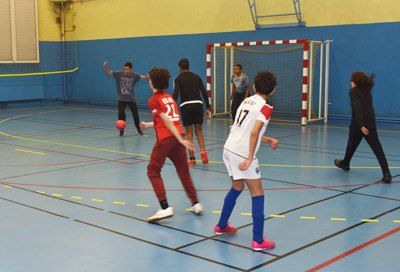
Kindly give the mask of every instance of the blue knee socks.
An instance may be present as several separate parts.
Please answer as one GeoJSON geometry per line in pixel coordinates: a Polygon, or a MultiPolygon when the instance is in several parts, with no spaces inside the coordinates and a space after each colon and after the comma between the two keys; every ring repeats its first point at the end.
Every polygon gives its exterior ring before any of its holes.
{"type": "Polygon", "coordinates": [[[257,243],[262,243],[263,239],[264,219],[264,195],[262,195],[258,196],[252,197],[252,208],[253,228],[253,240],[259,242],[257,243]]]}
{"type": "Polygon", "coordinates": [[[223,229],[227,227],[227,223],[230,216],[236,203],[236,200],[239,196],[242,191],[238,191],[233,188],[231,188],[229,192],[227,194],[225,198],[224,203],[219,222],[218,221],[218,226],[223,229]]]}

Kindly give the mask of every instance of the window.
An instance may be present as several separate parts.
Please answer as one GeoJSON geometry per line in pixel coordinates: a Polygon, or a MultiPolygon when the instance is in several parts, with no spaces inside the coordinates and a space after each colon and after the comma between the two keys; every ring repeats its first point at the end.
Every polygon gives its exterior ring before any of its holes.
{"type": "Polygon", "coordinates": [[[37,0],[0,0],[0,63],[39,63],[39,58],[38,32],[37,21],[37,0]]]}

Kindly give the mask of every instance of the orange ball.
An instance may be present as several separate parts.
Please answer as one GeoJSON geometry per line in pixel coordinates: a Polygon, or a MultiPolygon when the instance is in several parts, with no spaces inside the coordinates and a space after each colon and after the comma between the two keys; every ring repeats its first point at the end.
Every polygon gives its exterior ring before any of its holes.
{"type": "Polygon", "coordinates": [[[123,129],[127,128],[126,127],[126,122],[123,120],[117,120],[115,124],[115,127],[120,130],[123,129]]]}

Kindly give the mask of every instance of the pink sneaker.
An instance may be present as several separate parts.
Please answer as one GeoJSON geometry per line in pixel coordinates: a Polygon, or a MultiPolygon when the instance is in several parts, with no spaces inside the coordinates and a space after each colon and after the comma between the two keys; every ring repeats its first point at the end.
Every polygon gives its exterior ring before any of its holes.
{"type": "Polygon", "coordinates": [[[263,242],[260,244],[256,241],[253,240],[251,246],[254,251],[259,251],[273,249],[275,247],[275,243],[272,241],[266,240],[264,236],[263,238],[263,242]]]}
{"type": "Polygon", "coordinates": [[[221,229],[217,224],[214,229],[214,234],[219,235],[228,235],[235,234],[237,232],[237,228],[233,227],[229,221],[225,229],[221,229]]]}

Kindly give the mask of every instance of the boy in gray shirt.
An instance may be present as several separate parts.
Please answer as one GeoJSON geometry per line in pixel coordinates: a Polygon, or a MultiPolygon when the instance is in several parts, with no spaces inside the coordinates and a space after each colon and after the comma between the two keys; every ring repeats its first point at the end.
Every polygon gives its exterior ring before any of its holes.
{"type": "MultiPolygon", "coordinates": [[[[143,135],[139,125],[140,123],[137,106],[134,93],[134,86],[141,78],[146,79],[148,78],[146,76],[137,74],[132,72],[132,63],[128,62],[124,64],[124,70],[120,72],[113,72],[109,66],[108,61],[104,62],[105,71],[108,76],[113,76],[115,80],[117,88],[118,96],[118,120],[122,120],[126,121],[125,109],[127,105],[131,110],[136,128],[139,135],[143,135]]],[[[124,136],[124,129],[120,129],[120,136],[124,136]]]]}
{"type": "Polygon", "coordinates": [[[231,80],[232,87],[231,88],[231,95],[230,99],[232,100],[231,109],[231,115],[234,122],[235,120],[235,116],[238,108],[243,101],[243,100],[249,96],[249,80],[247,76],[243,73],[242,72],[242,65],[238,64],[236,64],[235,66],[234,64],[234,69],[233,74],[231,80]]]}

